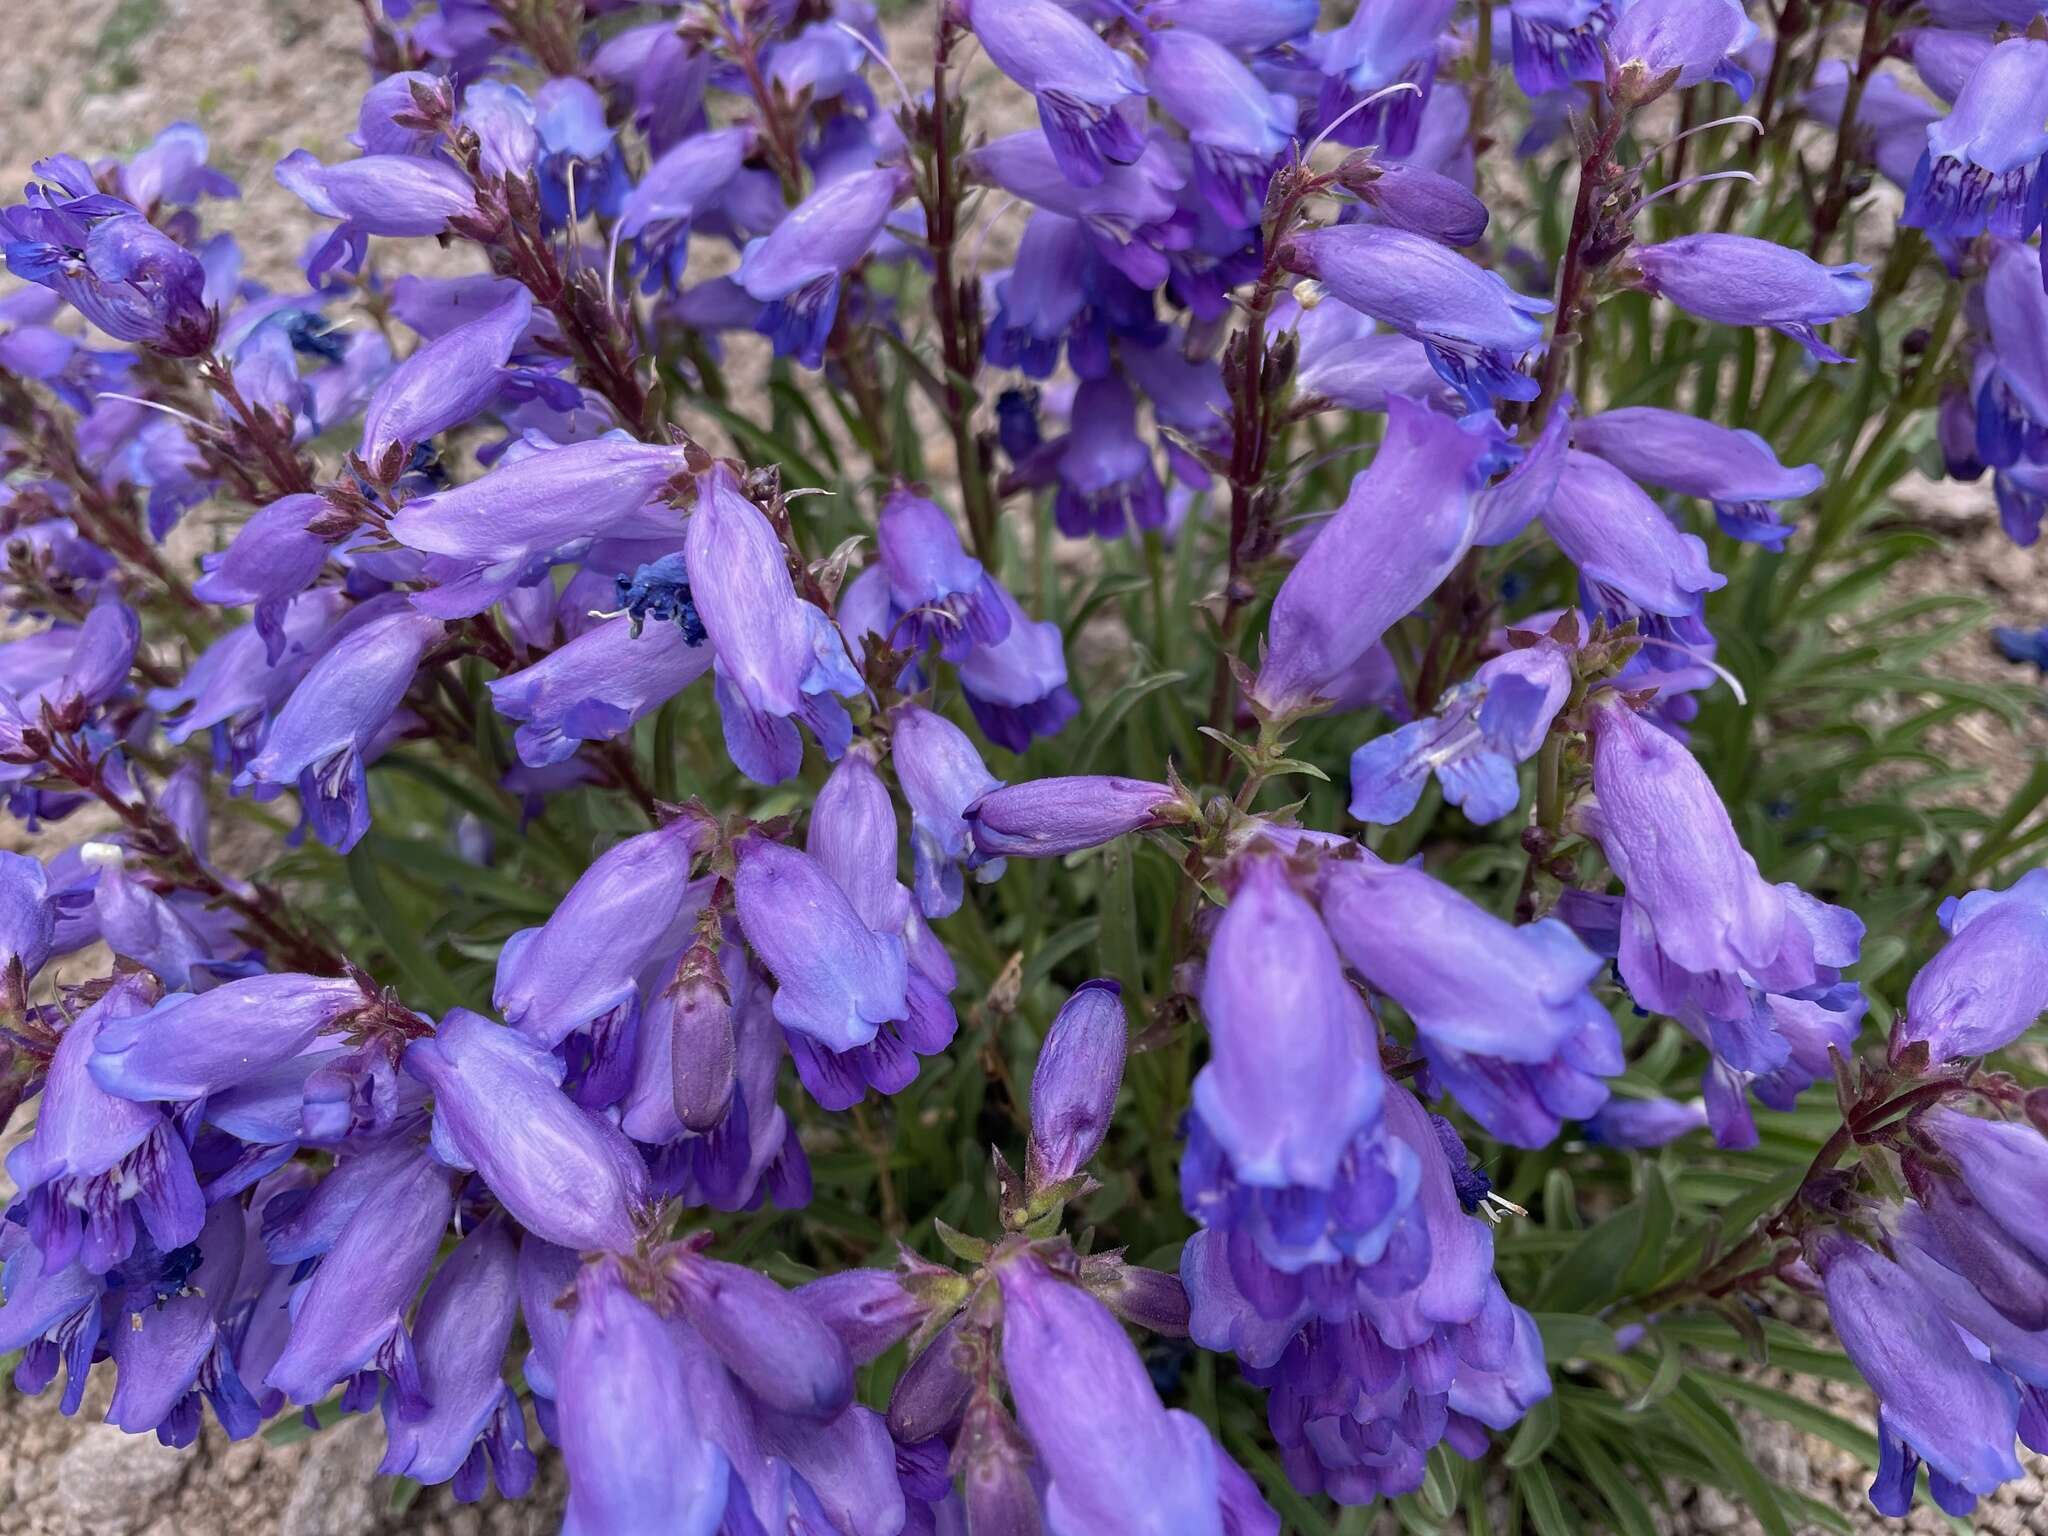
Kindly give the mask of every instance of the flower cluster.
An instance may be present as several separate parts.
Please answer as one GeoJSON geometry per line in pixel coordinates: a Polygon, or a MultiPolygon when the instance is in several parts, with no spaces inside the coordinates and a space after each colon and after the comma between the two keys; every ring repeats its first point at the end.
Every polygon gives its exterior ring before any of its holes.
{"type": "Polygon", "coordinates": [[[1820,57],[1802,6],[1764,35],[1741,1],[932,0],[929,88],[913,95],[867,0],[396,2],[367,9],[371,71],[346,159],[288,153],[274,175],[320,225],[292,278],[268,287],[200,211],[237,193],[186,123],[123,162],[50,155],[0,221],[12,287],[0,293],[1,786],[48,856],[0,852],[0,1124],[15,1119],[0,1226],[0,1352],[75,1412],[97,1362],[113,1361],[111,1423],[189,1446],[208,1413],[236,1439],[289,1409],[380,1415],[386,1472],[474,1499],[529,1491],[542,1435],[568,1466],[570,1533],[1278,1536],[1279,1517],[1242,1462],[1277,1462],[1297,1499],[1398,1500],[1560,1396],[1493,1182],[1577,1225],[1564,1159],[1710,1134],[1738,1153],[1830,1078],[1844,1119],[1784,1208],[1701,1242],[1684,1277],[1647,1248],[1608,1305],[1644,1316],[1779,1281],[1823,1293],[1846,1351],[1882,1399],[1878,1508],[1904,1514],[1922,1461],[1941,1507],[1962,1515],[2048,1438],[2048,1104],[1988,1064],[2048,1010],[2048,872],[1994,885],[2032,802],[1938,866],[1947,901],[1866,964],[1863,869],[1788,859],[1701,757],[1730,734],[1702,708],[1758,648],[1743,624],[1839,552],[1853,505],[1929,426],[1953,475],[1991,472],[2006,530],[2029,544],[2048,505],[2048,298],[2038,245],[2048,170],[2048,29],[2026,6],[1941,4],[1922,28],[1875,0],[1855,63],[1820,57]],[[1796,240],[1681,173],[1698,135],[1752,125],[1783,173],[1795,113],[1835,124],[1834,157],[1796,240]],[[1882,267],[1824,260],[1868,183],[1864,162],[1901,185],[1906,238],[1882,267]],[[1700,349],[1694,413],[1650,369],[1594,366],[1616,316],[1700,349]],[[1894,380],[1868,359],[1925,246],[1945,305],[1894,380]],[[1549,259],[1519,243],[1558,190],[1513,191],[1562,141],[1578,192],[1549,259]],[[1266,1438],[1201,1394],[1180,1379],[1198,1347],[1264,1395],[1266,1438]],[[1938,920],[1948,932],[1894,1008],[1867,992],[1938,920]],[[400,872],[452,909],[423,930],[386,893],[400,872]],[[1346,793],[1268,796],[1334,750],[1346,793]],[[968,68],[1030,124],[985,133],[968,68]],[[267,860],[212,830],[229,815],[291,851],[267,860]],[[1765,412],[1712,411],[1725,373],[1748,404],[1763,356],[1765,412]],[[1857,1057],[1865,1013],[1892,1020],[1884,1060],[1857,1057]],[[464,265],[394,270],[429,240],[464,265]],[[1700,1103],[1663,1096],[1681,1054],[1700,1103]]]}

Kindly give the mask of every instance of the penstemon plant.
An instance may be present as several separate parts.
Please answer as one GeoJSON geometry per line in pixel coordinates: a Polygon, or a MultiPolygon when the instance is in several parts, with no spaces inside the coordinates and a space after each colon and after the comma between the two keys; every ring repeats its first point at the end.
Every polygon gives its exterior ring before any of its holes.
{"type": "Polygon", "coordinates": [[[370,74],[349,159],[276,164],[316,230],[293,282],[267,289],[201,216],[236,191],[186,123],[124,160],[52,155],[1,219],[0,429],[11,636],[0,647],[0,781],[44,855],[0,853],[0,1110],[12,1118],[0,1350],[74,1412],[96,1362],[112,1359],[112,1423],[174,1446],[379,1413],[400,1497],[527,1493],[541,1435],[563,1456],[572,1533],[1338,1536],[1389,1500],[1406,1530],[1647,1531],[1672,1486],[1726,1488],[1768,1533],[1842,1517],[1757,1472],[1742,1427],[1773,1416],[1863,1456],[1877,1510],[1968,1513],[2048,1444],[2048,1093],[2023,1042],[2048,1003],[2048,765],[1991,794],[1938,745],[1963,714],[2022,724],[2027,694],[1940,670],[1993,609],[1971,593],[1900,598],[1894,579],[1937,542],[1911,525],[1912,476],[1983,480],[2022,546],[2048,510],[2048,24],[2031,0],[1754,6],[1731,0],[946,0],[877,12],[866,0],[363,0],[370,74]],[[1750,1367],[1871,1387],[1875,1433],[1750,1367]]]}

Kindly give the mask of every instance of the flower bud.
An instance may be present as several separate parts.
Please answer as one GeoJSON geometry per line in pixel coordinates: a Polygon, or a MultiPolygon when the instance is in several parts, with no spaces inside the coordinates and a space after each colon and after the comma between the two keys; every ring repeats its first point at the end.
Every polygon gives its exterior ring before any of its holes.
{"type": "Polygon", "coordinates": [[[1054,1020],[1042,1044],[1031,1084],[1031,1131],[1026,1172],[1034,1192],[1073,1178],[1093,1158],[1107,1132],[1120,1084],[1125,1059],[1127,1024],[1118,982],[1105,978],[1087,982],[1075,990],[1054,1020]]]}

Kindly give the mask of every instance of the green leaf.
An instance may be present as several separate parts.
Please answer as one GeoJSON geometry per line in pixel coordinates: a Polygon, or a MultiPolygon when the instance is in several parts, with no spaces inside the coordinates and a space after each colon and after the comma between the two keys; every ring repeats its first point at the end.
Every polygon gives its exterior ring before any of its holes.
{"type": "Polygon", "coordinates": [[[1558,1399],[1553,1395],[1541,1400],[1528,1410],[1512,1436],[1502,1457],[1503,1464],[1510,1468],[1524,1467],[1542,1458],[1558,1435],[1562,1420],[1558,1399]]]}
{"type": "Polygon", "coordinates": [[[1630,1295],[1642,1294],[1652,1288],[1663,1272],[1665,1251],[1676,1220],[1676,1212],[1668,1185],[1658,1164],[1647,1159],[1639,1165],[1643,1184],[1640,1229],[1634,1253],[1619,1281],[1621,1292],[1630,1295]]]}
{"type": "Polygon", "coordinates": [[[1639,1201],[1614,1214],[1587,1232],[1547,1277],[1538,1295],[1537,1306],[1546,1311],[1568,1312],[1589,1310],[1615,1299],[1620,1293],[1620,1282],[1638,1249],[1644,1234],[1644,1207],[1639,1201]]]}
{"type": "Polygon", "coordinates": [[[1594,1433],[1566,1429],[1563,1446],[1600,1498],[1606,1518],[1612,1521],[1618,1536],[1658,1536],[1657,1527],[1648,1505],[1616,1460],[1594,1433]]]}
{"type": "Polygon", "coordinates": [[[1792,1536],[1791,1528],[1772,1486],[1756,1468],[1732,1420],[1697,1380],[1683,1380],[1665,1401],[1666,1409],[1686,1427],[1694,1446],[1718,1472],[1731,1492],[1739,1492],[1768,1536],[1792,1536]]]}
{"type": "Polygon", "coordinates": [[[1517,1470],[1513,1482],[1520,1492],[1532,1524],[1540,1536],[1581,1536],[1578,1522],[1568,1519],[1548,1472],[1542,1463],[1536,1462],[1517,1470]]]}
{"type": "Polygon", "coordinates": [[[1102,750],[1117,734],[1125,719],[1137,705],[1150,695],[1186,682],[1190,674],[1175,670],[1155,673],[1134,679],[1117,690],[1095,714],[1088,734],[1075,758],[1070,773],[1088,774],[1102,750]]]}
{"type": "Polygon", "coordinates": [[[1702,1368],[1702,1374],[1710,1380],[1714,1392],[1825,1441],[1859,1458],[1872,1470],[1878,1465],[1880,1450],[1878,1437],[1816,1404],[1749,1378],[1710,1368],[1702,1368]]]}
{"type": "Polygon", "coordinates": [[[468,998],[421,943],[415,926],[394,906],[384,886],[372,843],[368,839],[351,849],[345,860],[349,878],[362,910],[399,967],[415,1003],[436,1014],[467,1005],[468,998]]]}

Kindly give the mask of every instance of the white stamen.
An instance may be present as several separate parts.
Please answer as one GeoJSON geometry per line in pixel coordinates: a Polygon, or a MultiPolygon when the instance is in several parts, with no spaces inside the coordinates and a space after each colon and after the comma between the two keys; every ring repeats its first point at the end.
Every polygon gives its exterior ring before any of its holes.
{"type": "Polygon", "coordinates": [[[115,399],[142,406],[185,421],[206,430],[209,424],[184,411],[171,406],[139,397],[112,391],[99,391],[95,396],[100,399],[115,399]]]}
{"type": "Polygon", "coordinates": [[[1764,130],[1764,126],[1758,118],[1745,114],[1739,114],[1713,120],[1686,130],[1676,135],[1659,146],[1638,165],[1637,170],[1641,169],[1664,150],[1690,137],[1721,127],[1739,124],[1746,125],[1760,135],[1764,130]]]}
{"type": "Polygon", "coordinates": [[[1481,1211],[1491,1223],[1498,1224],[1503,1218],[1503,1212],[1527,1219],[1529,1215],[1527,1209],[1499,1194],[1490,1190],[1481,1203],[1481,1211]]]}
{"type": "Polygon", "coordinates": [[[1657,636],[1642,636],[1642,644],[1661,646],[1684,655],[1689,659],[1713,672],[1729,686],[1739,705],[1746,707],[1747,703],[1746,693],[1735,675],[1712,658],[1704,655],[1680,643],[1657,636]]]}
{"type": "Polygon", "coordinates": [[[1306,164],[1315,151],[1336,129],[1353,116],[1387,97],[1404,92],[1412,92],[1420,96],[1420,86],[1406,81],[1393,84],[1371,94],[1344,112],[1321,131],[1309,144],[1299,157],[1300,163],[1306,164]]]}
{"type": "Polygon", "coordinates": [[[1635,218],[1645,207],[1668,194],[1699,184],[1726,179],[1739,179],[1754,183],[1759,179],[1746,170],[1730,170],[1698,174],[1670,183],[1637,200],[1623,215],[1624,222],[1635,218]]]}
{"type": "Polygon", "coordinates": [[[876,47],[872,41],[857,29],[843,21],[834,20],[834,25],[861,45],[882,67],[896,85],[906,113],[914,120],[916,115],[915,106],[904,82],[895,67],[883,52],[876,47]]]}

